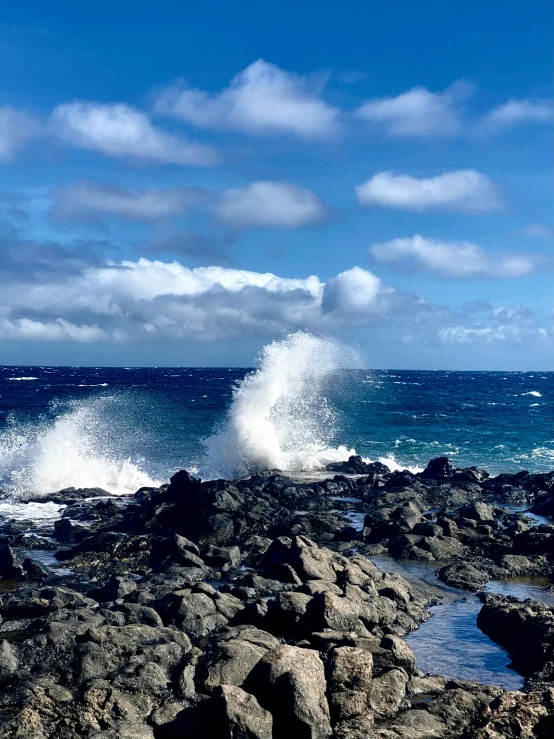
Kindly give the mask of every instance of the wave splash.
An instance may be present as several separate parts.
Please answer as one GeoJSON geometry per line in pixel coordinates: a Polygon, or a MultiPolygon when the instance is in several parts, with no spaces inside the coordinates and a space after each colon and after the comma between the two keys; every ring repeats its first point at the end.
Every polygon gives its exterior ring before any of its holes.
{"type": "Polygon", "coordinates": [[[62,407],[54,408],[58,413],[54,419],[44,419],[38,423],[22,423],[12,419],[7,429],[0,437],[0,487],[16,498],[29,493],[38,494],[48,494],[69,487],[84,488],[97,486],[115,495],[132,494],[140,487],[160,485],[140,465],[125,454],[121,440],[126,437],[117,414],[123,410],[124,400],[113,397],[100,397],[71,401],[62,407]]]}
{"type": "Polygon", "coordinates": [[[206,460],[199,473],[206,478],[235,478],[257,471],[276,469],[289,473],[322,470],[328,463],[347,459],[355,450],[332,445],[338,423],[337,415],[325,395],[330,382],[338,380],[343,369],[361,366],[360,360],[354,350],[331,338],[315,336],[305,332],[297,332],[264,347],[258,360],[259,368],[246,376],[234,389],[232,402],[226,420],[220,429],[205,441],[206,460]]]}

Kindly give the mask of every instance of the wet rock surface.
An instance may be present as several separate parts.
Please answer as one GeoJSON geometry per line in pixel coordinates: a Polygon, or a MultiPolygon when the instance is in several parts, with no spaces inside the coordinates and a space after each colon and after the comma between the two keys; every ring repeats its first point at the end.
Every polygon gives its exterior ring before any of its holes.
{"type": "Polygon", "coordinates": [[[353,458],[328,470],[332,477],[306,483],[270,472],[239,480],[201,482],[182,470],[161,488],[144,488],[126,500],[107,499],[105,491],[68,489],[48,498],[65,507],[57,522],[33,529],[10,521],[3,523],[0,542],[0,583],[6,583],[0,605],[0,737],[5,739],[96,738],[200,739],[204,737],[381,739],[535,737],[554,735],[554,612],[543,604],[483,592],[488,579],[520,575],[551,577],[554,564],[554,526],[515,507],[524,506],[540,516],[554,508],[554,473],[536,476],[525,472],[493,478],[477,467],[459,470],[443,457],[433,461],[418,475],[353,458]],[[437,600],[437,589],[378,569],[370,557],[382,551],[398,558],[435,563],[441,580],[450,587],[483,593],[479,628],[508,650],[514,668],[526,677],[528,693],[505,691],[496,687],[420,674],[413,651],[402,638],[429,618],[427,607],[437,600]],[[53,563],[45,565],[32,558],[44,549],[53,563]]]}

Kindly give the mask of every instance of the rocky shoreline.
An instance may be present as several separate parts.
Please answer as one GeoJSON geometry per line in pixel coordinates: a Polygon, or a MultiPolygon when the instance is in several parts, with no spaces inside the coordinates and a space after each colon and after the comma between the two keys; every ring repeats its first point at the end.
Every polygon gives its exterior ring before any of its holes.
{"type": "Polygon", "coordinates": [[[433,459],[422,473],[398,472],[354,458],[328,468],[328,478],[302,482],[273,471],[238,480],[200,482],[183,470],[160,488],[142,488],[130,499],[113,499],[104,490],[66,490],[38,500],[66,506],[53,525],[6,521],[0,527],[0,739],[200,739],[204,737],[244,739],[413,739],[554,737],[554,611],[542,603],[491,594],[484,589],[490,578],[541,577],[554,582],[554,528],[545,517],[554,514],[554,473],[491,476],[477,467],[457,471],[446,458],[433,459]],[[477,592],[483,604],[477,620],[479,628],[508,651],[513,667],[526,679],[523,692],[420,673],[413,652],[403,637],[429,618],[428,607],[441,596],[437,588],[380,570],[370,558],[385,553],[397,559],[436,563],[439,579],[453,588],[477,592]],[[43,566],[32,553],[50,549],[59,565],[43,566]]]}

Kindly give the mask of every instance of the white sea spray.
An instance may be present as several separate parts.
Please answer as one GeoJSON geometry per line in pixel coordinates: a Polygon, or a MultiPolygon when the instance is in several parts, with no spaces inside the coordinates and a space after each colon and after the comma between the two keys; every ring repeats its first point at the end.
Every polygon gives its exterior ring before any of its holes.
{"type": "Polygon", "coordinates": [[[304,332],[297,332],[265,346],[260,355],[258,368],[246,376],[234,389],[232,402],[223,425],[206,442],[206,460],[201,470],[203,476],[232,478],[258,470],[278,469],[288,473],[323,469],[326,464],[347,459],[355,451],[344,446],[333,444],[337,429],[337,415],[324,392],[331,382],[336,382],[346,369],[360,366],[361,360],[353,349],[331,338],[317,336],[304,332]]]}
{"type": "Polygon", "coordinates": [[[53,492],[69,487],[98,487],[114,494],[131,494],[141,487],[158,484],[136,460],[132,460],[122,449],[122,428],[115,417],[114,410],[125,402],[113,396],[98,396],[93,398],[75,400],[60,406],[56,416],[29,423],[20,420],[12,419],[0,437],[0,478],[3,489],[8,491],[14,499],[27,493],[44,494],[53,492]]]}

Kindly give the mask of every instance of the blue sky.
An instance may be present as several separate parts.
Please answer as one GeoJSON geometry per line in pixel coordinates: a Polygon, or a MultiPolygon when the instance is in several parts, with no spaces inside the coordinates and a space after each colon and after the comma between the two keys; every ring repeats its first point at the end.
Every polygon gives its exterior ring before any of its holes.
{"type": "Polygon", "coordinates": [[[0,25],[1,98],[0,103],[0,331],[2,364],[249,364],[261,345],[294,329],[331,333],[357,343],[374,366],[461,369],[544,369],[552,366],[552,4],[546,0],[455,4],[441,2],[257,3],[98,2],[86,5],[55,1],[11,4],[0,25]]]}

